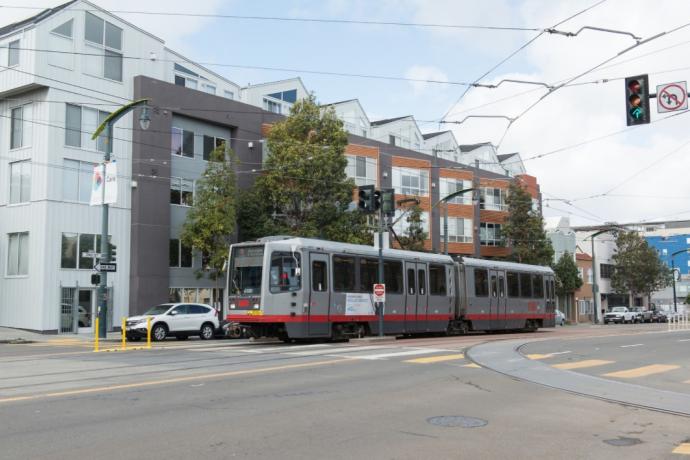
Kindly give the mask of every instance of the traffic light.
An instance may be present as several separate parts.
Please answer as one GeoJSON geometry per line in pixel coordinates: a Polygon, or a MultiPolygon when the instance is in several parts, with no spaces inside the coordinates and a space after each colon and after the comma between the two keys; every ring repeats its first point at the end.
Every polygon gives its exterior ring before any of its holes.
{"type": "Polygon", "coordinates": [[[646,124],[650,123],[649,90],[649,83],[648,74],[625,78],[626,100],[626,110],[627,126],[646,124]]]}
{"type": "Polygon", "coordinates": [[[393,216],[395,213],[395,190],[392,188],[387,188],[380,191],[381,197],[381,205],[383,214],[389,216],[393,216]]]}
{"type": "Polygon", "coordinates": [[[381,191],[379,190],[375,190],[374,193],[374,199],[373,197],[374,205],[374,210],[379,210],[381,207],[381,191]]]}
{"type": "Polygon", "coordinates": [[[358,207],[361,211],[366,213],[370,213],[374,212],[374,208],[375,204],[374,200],[375,186],[373,185],[365,185],[363,186],[359,186],[358,190],[358,207]]]}

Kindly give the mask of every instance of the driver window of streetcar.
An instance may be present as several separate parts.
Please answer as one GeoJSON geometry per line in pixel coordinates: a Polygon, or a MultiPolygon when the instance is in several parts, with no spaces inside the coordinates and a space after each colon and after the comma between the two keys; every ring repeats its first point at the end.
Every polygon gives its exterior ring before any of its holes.
{"type": "Polygon", "coordinates": [[[287,252],[274,252],[271,257],[270,274],[270,291],[274,293],[281,292],[290,292],[297,291],[301,288],[300,261],[300,254],[287,252]]]}

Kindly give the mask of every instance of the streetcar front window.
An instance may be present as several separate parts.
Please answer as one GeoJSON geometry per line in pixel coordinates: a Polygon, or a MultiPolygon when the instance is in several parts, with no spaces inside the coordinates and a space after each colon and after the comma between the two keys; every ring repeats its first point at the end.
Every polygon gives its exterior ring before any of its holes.
{"type": "Polygon", "coordinates": [[[236,295],[250,294],[255,295],[260,294],[261,290],[264,246],[252,246],[250,247],[239,247],[233,248],[231,259],[231,271],[229,291],[236,295]]]}
{"type": "Polygon", "coordinates": [[[270,276],[270,289],[272,293],[287,292],[293,292],[301,289],[301,280],[300,257],[300,253],[280,252],[274,252],[271,257],[270,276]]]}

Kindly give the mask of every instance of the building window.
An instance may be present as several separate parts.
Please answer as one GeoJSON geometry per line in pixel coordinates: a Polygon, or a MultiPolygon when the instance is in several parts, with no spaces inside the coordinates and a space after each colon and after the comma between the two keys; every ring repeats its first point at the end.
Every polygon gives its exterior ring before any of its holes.
{"type": "Polygon", "coordinates": [[[269,94],[266,96],[276,99],[284,101],[290,103],[296,102],[297,98],[297,90],[295,89],[290,90],[269,94]]]}
{"type": "Polygon", "coordinates": [[[29,232],[23,232],[21,233],[12,233],[8,234],[8,251],[7,276],[23,276],[28,275],[29,239],[29,232]]]}
{"type": "MultiPolygon", "coordinates": [[[[440,187],[440,197],[443,198],[451,194],[465,189],[472,188],[472,182],[459,179],[441,177],[439,181],[440,187]]],[[[463,204],[468,205],[472,203],[472,192],[466,192],[447,201],[448,203],[455,204],[463,204]]]]}
{"type": "Polygon", "coordinates": [[[491,223],[480,223],[480,244],[486,246],[504,246],[504,242],[501,233],[501,224],[491,223]]]}
{"type": "Polygon", "coordinates": [[[172,204],[190,207],[193,205],[194,183],[192,180],[182,179],[183,178],[171,177],[171,188],[170,203],[172,204]]]}
{"type": "Polygon", "coordinates": [[[615,267],[611,264],[600,264],[600,278],[605,279],[610,279],[613,273],[615,267]]]}
{"type": "Polygon", "coordinates": [[[224,97],[229,99],[234,100],[234,92],[226,90],[224,92],[224,97]]]}
{"type": "Polygon", "coordinates": [[[429,172],[425,170],[409,168],[393,167],[392,170],[392,178],[393,186],[397,194],[421,196],[428,196],[429,178],[429,172]]]}
{"type": "MultiPolygon", "coordinates": [[[[96,234],[62,233],[61,248],[61,269],[73,269],[92,270],[98,261],[97,257],[84,256],[84,253],[99,253],[101,248],[101,234],[96,234]]],[[[108,237],[109,250],[111,257],[111,262],[115,262],[117,247],[111,241],[111,236],[108,237]]]]}
{"type": "Polygon", "coordinates": [[[211,157],[211,153],[216,149],[221,147],[225,148],[226,140],[222,138],[213,136],[203,135],[203,158],[205,161],[209,161],[211,157]]]}
{"type": "Polygon", "coordinates": [[[51,33],[59,35],[66,38],[73,38],[73,19],[70,20],[53,29],[51,33]]]}
{"type": "Polygon", "coordinates": [[[499,188],[481,188],[480,193],[480,209],[502,211],[507,209],[507,204],[505,203],[506,191],[499,188]]]}
{"type": "Polygon", "coordinates": [[[26,147],[31,145],[32,133],[32,104],[25,104],[25,105],[11,109],[11,122],[10,145],[11,149],[26,147]]]}
{"type": "Polygon", "coordinates": [[[266,98],[263,98],[263,106],[264,110],[278,114],[281,114],[282,109],[282,105],[278,102],[272,101],[266,98]]]}
{"type": "Polygon", "coordinates": [[[62,178],[63,182],[63,200],[84,203],[89,203],[91,195],[91,186],[93,173],[93,169],[97,164],[87,162],[65,159],[63,162],[62,178]]]}
{"type": "MultiPolygon", "coordinates": [[[[394,230],[398,236],[407,236],[412,228],[413,223],[407,221],[410,214],[409,210],[401,219],[400,217],[404,211],[396,210],[394,220],[397,220],[393,227],[394,230]]],[[[421,212],[420,216],[422,231],[429,234],[429,212],[421,212]]]]}
{"type": "Polygon", "coordinates": [[[102,111],[94,109],[71,104],[66,104],[66,117],[65,144],[69,146],[105,152],[107,147],[106,138],[106,133],[104,132],[95,140],[90,139],[95,131],[105,120],[109,116],[109,112],[102,111]]]}
{"type": "Polygon", "coordinates": [[[85,26],[85,32],[86,48],[87,54],[95,54],[98,56],[87,56],[86,72],[101,77],[117,81],[122,81],[123,72],[122,45],[122,29],[86,11],[85,26]]]}
{"type": "Polygon", "coordinates": [[[169,256],[169,266],[175,268],[191,268],[193,259],[192,254],[192,248],[187,246],[183,245],[179,239],[170,239],[169,249],[170,247],[169,256]]]}
{"type": "Polygon", "coordinates": [[[587,271],[587,282],[588,284],[592,284],[593,282],[593,270],[590,268],[588,268],[587,271]]]}
{"type": "Polygon", "coordinates": [[[172,131],[172,154],[185,157],[192,158],[194,157],[194,139],[195,135],[193,131],[185,130],[173,126],[172,131]]]}
{"type": "Polygon", "coordinates": [[[366,185],[376,185],[377,159],[361,156],[346,155],[347,162],[346,171],[347,177],[352,178],[357,186],[366,185]]]}
{"type": "Polygon", "coordinates": [[[13,204],[26,203],[30,201],[31,183],[31,163],[28,159],[24,161],[10,163],[10,197],[9,204],[13,204]]]}
{"type": "MultiPolygon", "coordinates": [[[[467,243],[471,243],[473,234],[472,223],[472,219],[449,217],[448,220],[448,242],[467,243]]],[[[442,240],[444,237],[444,229],[443,218],[441,218],[440,229],[440,233],[442,240]]]]}
{"type": "Polygon", "coordinates": [[[8,48],[8,67],[11,67],[19,65],[20,57],[20,41],[16,40],[9,43],[8,48]]]}
{"type": "Polygon", "coordinates": [[[175,75],[175,85],[176,85],[192,89],[197,89],[198,87],[198,80],[187,77],[178,75],[175,75]]]}
{"type": "Polygon", "coordinates": [[[202,85],[202,91],[206,92],[207,93],[215,95],[216,93],[216,86],[210,84],[204,83],[202,85]]]}
{"type": "Polygon", "coordinates": [[[396,144],[396,137],[393,135],[389,135],[389,143],[390,145],[395,146],[396,144]]]}

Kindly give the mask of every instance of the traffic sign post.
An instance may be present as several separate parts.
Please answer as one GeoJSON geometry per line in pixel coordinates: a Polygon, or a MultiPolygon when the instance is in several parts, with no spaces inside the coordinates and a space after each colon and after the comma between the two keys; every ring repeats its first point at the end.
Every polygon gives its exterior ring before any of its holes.
{"type": "Polygon", "coordinates": [[[380,303],[384,303],[385,301],[385,295],[386,291],[385,288],[385,284],[374,284],[373,286],[374,302],[380,303]]]}
{"type": "Polygon", "coordinates": [[[677,82],[669,83],[657,86],[657,107],[658,113],[662,113],[683,111],[688,109],[688,102],[686,82],[677,82]]]}

